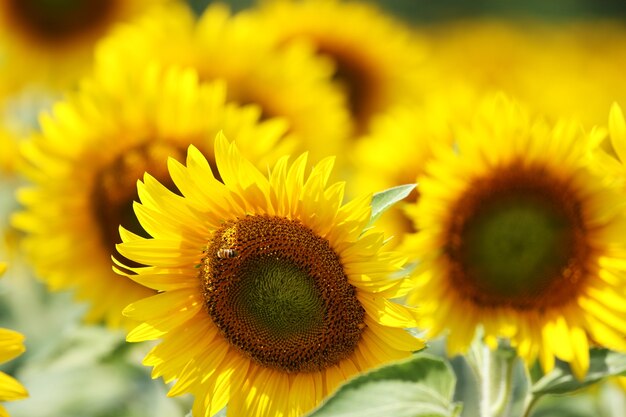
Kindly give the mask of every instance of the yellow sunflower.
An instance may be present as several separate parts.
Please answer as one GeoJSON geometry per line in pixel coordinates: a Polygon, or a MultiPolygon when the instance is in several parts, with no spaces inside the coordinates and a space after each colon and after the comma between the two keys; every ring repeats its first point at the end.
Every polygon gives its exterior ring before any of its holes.
{"type": "Polygon", "coordinates": [[[26,173],[35,182],[32,187],[20,190],[18,197],[27,210],[13,216],[13,224],[27,233],[24,245],[38,273],[53,290],[76,288],[77,299],[89,301],[91,305],[88,321],[105,320],[111,326],[120,325],[121,311],[128,303],[152,294],[152,290],[119,277],[111,271],[111,256],[119,239],[118,228],[120,224],[139,234],[145,233],[137,221],[132,210],[132,202],[137,198],[135,182],[147,171],[171,186],[167,180],[166,161],[168,157],[183,158],[187,145],[194,143],[212,159],[213,136],[222,129],[240,142],[246,153],[263,165],[291,142],[282,138],[286,125],[282,120],[269,120],[259,125],[259,108],[252,106],[241,108],[225,103],[226,92],[222,82],[200,85],[195,71],[172,68],[164,72],[156,65],[141,71],[125,65],[110,73],[111,81],[105,85],[93,81],[84,83],[82,90],[54,106],[53,115],[44,115],[41,120],[43,134],[25,145],[24,153],[29,162],[26,173]]]}
{"type": "MultiPolygon", "coordinates": [[[[279,52],[274,49],[266,27],[247,13],[231,14],[226,5],[217,3],[210,5],[197,20],[189,8],[179,4],[166,5],[156,8],[133,25],[123,25],[104,41],[97,54],[99,61],[114,67],[131,62],[145,63],[156,61],[168,65],[190,66],[197,70],[202,81],[225,80],[228,88],[228,99],[243,104],[256,103],[262,108],[262,118],[283,117],[288,120],[291,132],[301,140],[300,151],[310,150],[314,158],[325,156],[339,152],[350,132],[350,119],[342,94],[332,83],[332,64],[316,56],[310,45],[295,44],[279,52]]],[[[103,66],[104,78],[108,78],[108,66],[103,66]]]]}
{"type": "MultiPolygon", "coordinates": [[[[0,328],[0,364],[8,361],[23,353],[25,350],[23,343],[24,337],[19,333],[8,329],[0,328]]],[[[22,399],[28,396],[27,390],[16,380],[12,377],[0,371],[0,401],[10,401],[22,399]]],[[[8,417],[7,411],[0,404],[0,417],[8,417]]],[[[0,261],[0,276],[6,271],[6,264],[0,261]]]]}
{"type": "Polygon", "coordinates": [[[18,145],[11,134],[5,130],[1,125],[0,127],[0,148],[2,151],[0,154],[0,176],[2,176],[14,173],[17,161],[16,157],[18,154],[18,145]]]}
{"type": "Polygon", "coordinates": [[[411,336],[402,328],[415,326],[415,311],[387,300],[405,294],[410,287],[406,278],[395,278],[405,262],[395,254],[382,250],[384,236],[366,229],[370,216],[371,194],[342,205],[344,183],[327,184],[333,163],[332,157],[323,160],[306,175],[306,153],[289,165],[287,156],[278,161],[267,179],[221,135],[214,141],[218,171],[213,171],[204,156],[194,147],[189,148],[186,166],[170,159],[169,172],[182,197],[174,194],[148,174],[138,186],[141,204],[135,204],[136,216],[152,238],[144,238],[122,229],[119,252],[128,259],[148,266],[134,269],[120,262],[121,268],[135,272],[126,276],[161,293],[129,305],[123,313],[142,323],[128,335],[129,342],[163,339],[147,356],[143,363],[154,367],[152,376],[176,381],[168,394],[194,393],[193,416],[212,416],[228,404],[228,416],[300,416],[312,408],[351,375],[422,348],[424,342],[411,336]]]}
{"type": "Polygon", "coordinates": [[[563,117],[571,117],[581,121],[586,128],[605,123],[606,110],[614,100],[626,101],[626,89],[621,81],[626,58],[626,51],[623,46],[626,41],[626,30],[620,22],[605,20],[593,20],[581,22],[562,22],[557,24],[528,20],[508,21],[488,19],[474,19],[432,26],[424,31],[432,42],[432,54],[426,63],[434,73],[445,74],[444,83],[435,81],[438,89],[450,88],[460,82],[473,85],[478,97],[486,91],[502,91],[529,104],[553,120],[563,117]]]}
{"type": "MultiPolygon", "coordinates": [[[[609,116],[608,131],[610,143],[610,151],[608,154],[600,150],[597,156],[600,162],[601,167],[600,169],[608,173],[618,184],[622,189],[626,190],[626,122],[620,106],[615,102],[610,111],[609,116]]],[[[619,377],[615,379],[619,385],[626,391],[626,377],[619,377]]],[[[599,134],[602,135],[604,132],[600,130],[599,134]]]]}
{"type": "Polygon", "coordinates": [[[23,87],[17,92],[0,98],[0,150],[0,173],[8,177],[16,173],[20,162],[19,143],[38,129],[37,117],[41,109],[50,108],[53,102],[58,98],[58,94],[53,93],[47,89],[43,89],[36,86],[23,87]]]}
{"type": "Polygon", "coordinates": [[[610,177],[622,186],[626,191],[626,122],[621,108],[617,103],[613,103],[609,112],[608,129],[601,127],[595,128],[593,132],[603,144],[596,153],[596,157],[600,162],[600,169],[607,173],[610,177]]]}
{"type": "Polygon", "coordinates": [[[10,260],[16,253],[19,248],[18,242],[20,234],[15,228],[11,227],[9,219],[11,211],[17,207],[17,203],[14,198],[14,192],[17,186],[22,183],[21,178],[17,175],[20,158],[18,142],[14,134],[5,126],[0,121],[0,190],[3,200],[0,206],[0,254],[4,254],[5,258],[10,260]]]}
{"type": "Polygon", "coordinates": [[[2,73],[2,77],[0,79],[0,101],[15,91],[18,90],[21,85],[18,75],[19,71],[15,68],[11,69],[9,64],[8,47],[6,40],[0,37],[0,73],[2,73]]]}
{"type": "Polygon", "coordinates": [[[5,46],[6,58],[0,62],[0,68],[11,74],[20,74],[24,82],[35,80],[56,83],[63,83],[74,79],[86,70],[91,60],[94,45],[115,23],[131,19],[147,9],[152,5],[166,0],[0,0],[0,38],[5,46]]]}
{"type": "MultiPolygon", "coordinates": [[[[352,179],[352,190],[357,193],[372,192],[389,188],[402,184],[414,183],[437,148],[452,146],[452,131],[450,127],[450,120],[458,121],[465,116],[470,106],[457,97],[447,97],[445,103],[435,99],[429,99],[425,106],[399,106],[374,118],[371,124],[370,133],[359,139],[351,153],[351,164],[354,168],[354,175],[352,179]]],[[[417,200],[419,193],[418,188],[405,200],[390,209],[382,215],[377,224],[386,234],[393,237],[392,244],[402,243],[404,233],[414,232],[413,224],[402,208],[407,204],[417,200]]]]}
{"type": "Polygon", "coordinates": [[[331,58],[335,64],[334,75],[347,97],[356,131],[362,133],[366,131],[372,116],[400,103],[411,103],[419,99],[425,86],[420,78],[422,62],[426,54],[425,46],[409,28],[383,13],[373,5],[360,2],[349,2],[337,0],[305,0],[301,1],[283,0],[261,2],[259,13],[269,31],[273,32],[276,44],[282,46],[294,40],[304,40],[311,43],[320,54],[331,58]]]}
{"type": "Polygon", "coordinates": [[[11,117],[8,110],[9,105],[4,89],[10,88],[0,79],[0,149],[2,150],[0,153],[0,177],[4,177],[9,176],[15,173],[16,169],[18,150],[18,144],[13,131],[12,126],[9,126],[11,117]]]}
{"type": "Polygon", "coordinates": [[[487,343],[493,346],[499,336],[509,338],[521,357],[530,363],[538,357],[545,372],[552,368],[556,357],[569,362],[579,378],[586,373],[589,363],[588,345],[592,343],[619,350],[626,349],[625,287],[625,249],[624,192],[598,172],[590,155],[598,144],[574,122],[560,122],[553,126],[536,117],[532,118],[517,106],[500,97],[483,105],[469,128],[456,131],[457,147],[438,154],[427,167],[419,182],[421,198],[409,211],[419,232],[407,238],[407,247],[420,263],[417,287],[408,298],[418,304],[424,317],[423,325],[433,336],[448,330],[448,349],[451,354],[463,352],[470,343],[478,326],[482,325],[487,343]]]}

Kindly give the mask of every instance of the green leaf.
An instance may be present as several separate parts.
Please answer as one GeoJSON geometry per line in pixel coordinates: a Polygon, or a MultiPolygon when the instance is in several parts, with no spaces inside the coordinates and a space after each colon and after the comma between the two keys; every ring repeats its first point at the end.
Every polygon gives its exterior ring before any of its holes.
{"type": "Polygon", "coordinates": [[[371,204],[372,208],[371,216],[369,224],[371,226],[382,214],[396,203],[405,198],[413,191],[418,184],[407,184],[390,188],[373,195],[371,204]]]}
{"type": "Polygon", "coordinates": [[[532,387],[532,391],[535,395],[554,394],[562,394],[571,392],[597,382],[610,376],[622,375],[626,375],[626,354],[615,352],[605,349],[592,349],[590,352],[590,366],[586,375],[582,380],[578,380],[571,372],[569,365],[564,362],[558,361],[553,370],[538,380],[532,387]]]}
{"type": "Polygon", "coordinates": [[[420,353],[407,360],[382,367],[363,375],[358,376],[340,387],[337,392],[317,409],[312,412],[308,417],[378,417],[383,416],[406,417],[450,417],[459,416],[460,406],[452,402],[456,379],[450,365],[441,358],[420,353]]]}
{"type": "MultiPolygon", "coordinates": [[[[602,417],[600,416],[609,417],[603,414],[594,402],[601,401],[597,393],[589,395],[588,393],[585,395],[574,395],[552,396],[541,401],[530,415],[534,417],[602,417]]],[[[622,412],[618,416],[623,417],[622,412]]]]}

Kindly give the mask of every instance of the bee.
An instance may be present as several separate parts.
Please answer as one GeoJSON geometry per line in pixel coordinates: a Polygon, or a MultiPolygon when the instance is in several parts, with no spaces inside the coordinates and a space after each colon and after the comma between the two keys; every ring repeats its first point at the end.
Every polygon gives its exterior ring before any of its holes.
{"type": "Polygon", "coordinates": [[[238,253],[235,249],[227,248],[220,248],[217,252],[217,257],[221,259],[225,259],[232,258],[236,257],[238,253]]]}

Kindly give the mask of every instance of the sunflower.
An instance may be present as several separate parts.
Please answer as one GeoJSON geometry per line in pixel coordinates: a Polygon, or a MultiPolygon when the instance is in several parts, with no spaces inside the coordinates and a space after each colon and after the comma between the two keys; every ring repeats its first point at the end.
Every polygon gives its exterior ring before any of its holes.
{"type": "Polygon", "coordinates": [[[33,85],[20,89],[12,94],[0,98],[0,148],[2,152],[0,156],[0,174],[9,177],[15,175],[20,162],[19,143],[38,129],[37,115],[43,109],[50,108],[59,95],[33,85]]]}
{"type": "MultiPolygon", "coordinates": [[[[131,19],[148,9],[151,5],[155,4],[155,0],[93,0],[89,1],[73,0],[0,0],[0,38],[4,43],[6,51],[6,59],[0,62],[0,67],[12,74],[20,73],[24,82],[35,80],[51,83],[60,84],[73,80],[87,69],[91,58],[94,45],[115,23],[131,19]]],[[[157,3],[165,0],[156,0],[157,3]]]]}
{"type": "Polygon", "coordinates": [[[10,260],[16,254],[19,249],[18,241],[21,235],[15,228],[11,227],[9,219],[11,211],[17,207],[17,203],[14,198],[14,192],[18,185],[22,183],[17,173],[20,159],[19,154],[18,142],[12,132],[0,123],[0,195],[2,195],[2,202],[0,205],[0,254],[4,254],[4,257],[10,260]]]}
{"type": "Polygon", "coordinates": [[[371,117],[399,103],[412,103],[419,99],[425,86],[420,78],[422,63],[426,55],[425,44],[407,27],[370,4],[332,0],[276,0],[262,2],[258,13],[273,34],[277,46],[282,46],[294,40],[303,40],[311,43],[319,54],[331,58],[335,64],[334,77],[341,86],[347,98],[356,132],[366,133],[371,117]]]}
{"type": "MultiPolygon", "coordinates": [[[[18,154],[18,145],[11,128],[9,125],[10,120],[6,120],[10,118],[8,108],[10,105],[7,99],[8,91],[10,91],[10,83],[7,84],[0,80],[0,149],[3,149],[0,153],[0,176],[8,176],[13,174],[16,170],[16,157],[18,154]]],[[[1,53],[0,55],[0,62],[2,62],[1,53]]]]}
{"type": "Polygon", "coordinates": [[[538,117],[533,117],[501,96],[484,104],[470,127],[457,131],[457,147],[440,153],[426,168],[425,174],[419,179],[421,198],[409,211],[419,232],[407,238],[407,247],[420,263],[416,288],[409,296],[410,302],[419,303],[424,325],[432,336],[448,330],[448,349],[451,354],[463,352],[470,343],[478,326],[482,325],[487,343],[494,346],[498,337],[509,338],[521,357],[530,363],[538,357],[544,370],[549,371],[554,365],[555,357],[570,363],[576,375],[582,378],[589,366],[589,342],[620,350],[626,349],[624,307],[626,303],[624,274],[626,250],[623,191],[601,174],[591,156],[598,143],[591,135],[585,135],[576,123],[562,121],[553,126],[538,117]]]}
{"type": "Polygon", "coordinates": [[[601,170],[605,172],[626,190],[626,122],[621,108],[617,103],[613,103],[609,112],[608,129],[601,127],[594,128],[593,132],[598,138],[602,145],[598,150],[596,157],[600,162],[601,170]]]}
{"type": "Polygon", "coordinates": [[[28,233],[24,245],[40,276],[47,282],[52,290],[75,288],[78,299],[89,301],[92,305],[87,321],[105,320],[110,326],[118,326],[122,318],[121,311],[128,303],[155,293],[149,289],[118,276],[112,272],[110,258],[119,240],[118,228],[120,224],[139,234],[145,233],[134,216],[131,205],[136,198],[135,182],[147,171],[167,183],[166,161],[168,157],[182,158],[188,145],[193,142],[212,159],[212,144],[215,133],[222,129],[238,139],[248,155],[262,163],[270,162],[275,149],[280,151],[291,142],[281,137],[287,126],[280,120],[271,120],[258,124],[259,110],[253,106],[242,108],[225,103],[226,92],[222,83],[200,85],[195,71],[172,68],[165,72],[154,65],[142,71],[126,66],[109,73],[112,81],[106,84],[86,80],[81,91],[54,106],[53,115],[44,115],[41,120],[43,134],[24,145],[24,154],[29,163],[25,170],[34,183],[32,187],[20,190],[18,197],[27,210],[13,216],[13,224],[28,233]]]}
{"type": "MultiPolygon", "coordinates": [[[[8,329],[0,328],[0,364],[10,360],[23,353],[25,350],[23,343],[24,337],[19,333],[8,329]]],[[[22,399],[28,396],[27,390],[16,380],[7,374],[0,372],[0,401],[10,401],[22,399]]],[[[0,261],[0,276],[6,271],[6,264],[0,261]]],[[[0,416],[7,417],[8,415],[7,411],[0,404],[0,416]]]]}
{"type": "Polygon", "coordinates": [[[15,172],[16,162],[16,155],[18,155],[18,146],[12,135],[0,126],[0,149],[2,149],[2,153],[0,155],[0,174],[2,176],[11,174],[15,172]]]}
{"type": "MultiPolygon", "coordinates": [[[[232,16],[226,5],[218,3],[209,6],[197,20],[190,8],[180,4],[164,5],[153,10],[135,24],[121,26],[103,42],[97,53],[98,60],[114,68],[130,61],[144,63],[155,61],[168,65],[188,66],[197,69],[202,81],[207,82],[217,79],[225,80],[228,87],[228,99],[243,104],[257,104],[262,108],[262,118],[283,117],[288,120],[291,134],[297,135],[301,142],[300,151],[309,150],[315,158],[339,152],[350,132],[350,119],[342,94],[332,83],[332,64],[316,56],[314,50],[307,45],[295,44],[281,51],[274,49],[266,27],[257,19],[244,12],[232,16]]],[[[103,66],[105,79],[110,70],[103,66]]]]}
{"type": "MultiPolygon", "coordinates": [[[[161,293],[129,305],[123,313],[142,323],[128,334],[128,342],[163,339],[146,357],[143,364],[154,366],[152,375],[168,382],[178,379],[168,394],[195,393],[193,413],[196,417],[213,415],[228,403],[228,416],[299,416],[311,409],[348,377],[383,362],[402,357],[423,347],[423,342],[410,336],[403,328],[415,326],[415,311],[387,299],[404,295],[410,288],[408,279],[396,277],[405,260],[383,249],[383,235],[365,229],[369,221],[371,194],[342,205],[344,183],[327,184],[333,163],[332,158],[323,159],[306,177],[306,153],[289,165],[286,157],[279,160],[267,179],[221,135],[214,142],[218,171],[213,171],[204,156],[194,147],[189,148],[186,166],[170,159],[169,172],[182,197],[171,192],[148,174],[138,186],[141,203],[135,206],[137,217],[151,237],[147,239],[124,230],[118,251],[128,259],[148,266],[134,269],[126,276],[161,293]],[[214,179],[218,173],[223,182],[214,179]]],[[[131,269],[129,265],[120,263],[121,270],[131,269]]]]}
{"type": "Polygon", "coordinates": [[[626,61],[626,52],[623,47],[626,37],[626,30],[620,22],[603,20],[551,23],[530,20],[508,21],[489,19],[473,19],[431,26],[424,31],[432,42],[432,53],[427,63],[434,73],[445,74],[445,84],[435,81],[439,90],[455,86],[459,82],[472,85],[478,97],[486,91],[502,91],[529,104],[554,121],[562,117],[571,117],[581,121],[586,128],[605,123],[606,110],[614,100],[626,100],[626,89],[620,81],[626,61]]]}
{"type": "Polygon", "coordinates": [[[8,53],[8,46],[6,40],[0,37],[0,71],[3,75],[0,79],[0,101],[4,100],[8,96],[17,90],[18,90],[22,83],[19,79],[18,75],[19,71],[15,68],[11,68],[8,53]]]}
{"type": "MultiPolygon", "coordinates": [[[[600,149],[597,155],[601,165],[601,169],[609,174],[622,188],[626,190],[626,167],[624,164],[626,161],[626,122],[620,106],[615,102],[611,108],[609,115],[609,121],[608,125],[609,153],[600,149]]],[[[626,377],[619,377],[614,380],[626,391],[626,377]]],[[[597,134],[602,135],[606,132],[600,130],[597,134]]]]}
{"type": "MultiPolygon", "coordinates": [[[[372,192],[393,187],[402,184],[414,183],[437,148],[452,146],[452,132],[450,128],[450,120],[457,121],[464,117],[470,107],[458,97],[446,97],[445,103],[432,98],[423,106],[399,106],[373,118],[370,131],[356,142],[351,153],[351,164],[354,168],[354,175],[352,179],[352,190],[357,193],[372,192]]],[[[377,227],[381,227],[387,235],[394,236],[392,244],[402,243],[404,233],[414,232],[413,223],[403,210],[407,202],[414,202],[418,199],[419,190],[415,190],[406,200],[385,212],[378,222],[377,227]]]]}

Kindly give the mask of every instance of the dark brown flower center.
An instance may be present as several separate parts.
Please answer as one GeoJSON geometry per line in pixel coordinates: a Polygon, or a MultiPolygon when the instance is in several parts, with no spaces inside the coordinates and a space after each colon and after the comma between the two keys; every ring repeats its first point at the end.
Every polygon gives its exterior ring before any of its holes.
{"type": "Polygon", "coordinates": [[[78,38],[103,26],[108,22],[110,15],[117,5],[117,0],[4,0],[9,19],[18,27],[43,43],[59,43],[78,38]]]}
{"type": "Polygon", "coordinates": [[[446,252],[452,284],[475,303],[486,306],[509,306],[519,309],[538,309],[561,305],[576,297],[579,287],[589,272],[589,262],[592,252],[581,210],[581,201],[573,186],[543,167],[528,167],[518,162],[494,171],[487,176],[471,182],[465,193],[452,209],[452,216],[448,227],[446,252]]]}
{"type": "Polygon", "coordinates": [[[286,372],[316,372],[324,369],[351,355],[359,342],[364,324],[364,310],[356,297],[356,289],[349,284],[339,257],[325,240],[298,221],[284,218],[256,215],[226,222],[213,236],[208,243],[200,274],[207,310],[217,327],[230,344],[260,365],[286,372]]]}
{"type": "Polygon", "coordinates": [[[318,53],[332,58],[335,63],[334,79],[343,86],[348,100],[348,105],[356,124],[357,133],[363,133],[367,128],[371,117],[380,110],[378,101],[380,94],[380,82],[374,70],[366,60],[348,46],[338,44],[328,41],[320,40],[318,46],[318,53]]]}
{"type": "Polygon", "coordinates": [[[182,161],[185,154],[183,150],[163,143],[152,143],[125,151],[96,175],[92,192],[92,207],[95,220],[99,224],[103,243],[105,247],[110,248],[110,253],[130,266],[137,266],[137,264],[120,255],[115,248],[115,244],[120,243],[119,225],[138,235],[148,238],[150,237],[140,224],[134,212],[133,201],[138,201],[137,188],[137,180],[142,179],[146,171],[171,190],[177,191],[167,171],[167,160],[169,156],[182,161]]]}

